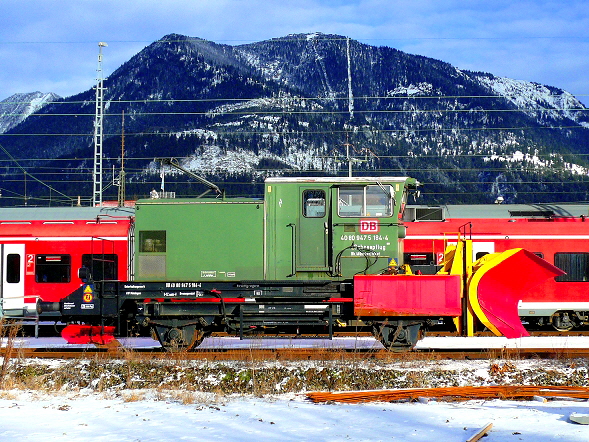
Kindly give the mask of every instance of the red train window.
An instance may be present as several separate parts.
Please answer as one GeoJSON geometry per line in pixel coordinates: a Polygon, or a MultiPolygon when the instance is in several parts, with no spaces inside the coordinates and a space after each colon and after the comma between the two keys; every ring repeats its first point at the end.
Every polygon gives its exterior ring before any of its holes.
{"type": "Polygon", "coordinates": [[[589,253],[555,253],[555,265],[567,273],[555,278],[557,282],[585,282],[589,281],[589,253]]]}
{"type": "Polygon", "coordinates": [[[93,280],[97,281],[106,280],[117,280],[117,262],[118,258],[116,254],[82,254],[82,265],[90,270],[93,280]]]}
{"type": "Polygon", "coordinates": [[[35,277],[35,281],[39,283],[66,283],[70,282],[71,272],[71,259],[70,255],[36,255],[35,277]]]}

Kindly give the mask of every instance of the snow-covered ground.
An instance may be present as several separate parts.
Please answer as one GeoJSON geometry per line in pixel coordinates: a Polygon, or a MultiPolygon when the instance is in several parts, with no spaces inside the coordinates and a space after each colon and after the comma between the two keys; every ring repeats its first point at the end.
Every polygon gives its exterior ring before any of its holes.
{"type": "MultiPolygon", "coordinates": [[[[403,403],[315,404],[307,400],[304,392],[316,389],[332,389],[401,388],[459,385],[523,385],[530,384],[587,385],[588,362],[584,360],[447,361],[427,360],[358,361],[351,364],[344,361],[239,362],[189,361],[170,359],[143,362],[131,354],[121,361],[46,361],[13,357],[5,391],[0,388],[0,441],[177,441],[251,441],[324,441],[359,440],[464,441],[490,422],[494,426],[484,441],[589,441],[589,427],[570,422],[570,414],[589,414],[589,402],[557,400],[547,402],[527,401],[407,402],[403,403]],[[289,383],[294,386],[294,393],[285,388],[289,383]],[[226,391],[244,391],[240,395],[226,391]],[[241,385],[243,390],[228,388],[241,385]]],[[[270,346],[321,346],[327,343],[310,340],[242,341],[224,338],[207,342],[209,346],[256,347],[263,343],[270,346]]],[[[64,346],[63,339],[17,339],[16,346],[64,346]]],[[[372,346],[376,340],[365,338],[359,340],[339,339],[330,342],[335,346],[372,346]]],[[[135,339],[121,342],[132,347],[157,347],[157,343],[149,339],[135,339]]]]}
{"type": "Polygon", "coordinates": [[[0,394],[0,440],[5,441],[170,441],[184,440],[189,441],[339,441],[343,440],[464,441],[490,422],[494,426],[485,441],[589,441],[589,427],[570,422],[568,418],[571,413],[589,413],[589,402],[554,402],[476,401],[453,403],[438,402],[420,403],[315,404],[309,402],[301,395],[289,395],[270,398],[231,397],[197,394],[186,404],[186,398],[163,392],[144,391],[113,395],[86,392],[50,395],[28,392],[10,391],[0,394]]]}

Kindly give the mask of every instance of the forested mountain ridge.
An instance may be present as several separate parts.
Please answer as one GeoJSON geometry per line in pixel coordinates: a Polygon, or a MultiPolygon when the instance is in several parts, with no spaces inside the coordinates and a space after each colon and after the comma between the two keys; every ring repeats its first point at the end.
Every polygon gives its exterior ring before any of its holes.
{"type": "MultiPolygon", "coordinates": [[[[268,175],[301,174],[347,174],[344,145],[348,143],[359,161],[354,163],[354,175],[412,175],[424,183],[424,203],[488,202],[500,195],[510,202],[573,201],[586,200],[589,144],[589,113],[573,95],[555,87],[497,77],[489,73],[462,71],[445,62],[406,53],[391,48],[371,46],[340,36],[315,33],[294,35],[250,44],[231,46],[175,34],[168,35],[146,47],[105,79],[105,172],[120,166],[122,117],[125,112],[125,154],[131,194],[145,195],[159,180],[160,168],[150,160],[156,157],[179,157],[185,166],[246,195],[260,190],[250,186],[268,175]]],[[[3,146],[16,158],[59,158],[61,190],[72,195],[68,181],[85,181],[75,189],[91,195],[91,180],[95,91],[89,90],[45,106],[13,128],[2,139],[3,146]]],[[[46,161],[27,161],[28,170],[47,166],[46,161]]],[[[14,166],[3,167],[5,177],[18,172],[14,166]]],[[[29,185],[29,192],[48,192],[29,185]]],[[[180,193],[190,191],[180,186],[180,193]]]]}

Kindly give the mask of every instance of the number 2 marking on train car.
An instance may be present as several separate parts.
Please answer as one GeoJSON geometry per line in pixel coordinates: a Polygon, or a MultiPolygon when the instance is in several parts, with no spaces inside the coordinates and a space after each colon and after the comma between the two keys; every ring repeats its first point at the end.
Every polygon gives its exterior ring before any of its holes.
{"type": "Polygon", "coordinates": [[[27,254],[26,257],[26,275],[34,275],[35,273],[35,267],[34,254],[27,254]]]}

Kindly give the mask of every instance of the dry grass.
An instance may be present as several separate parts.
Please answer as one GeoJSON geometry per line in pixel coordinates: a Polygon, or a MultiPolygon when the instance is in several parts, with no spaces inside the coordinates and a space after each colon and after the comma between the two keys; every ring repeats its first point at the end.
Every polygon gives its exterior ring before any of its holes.
{"type": "Polygon", "coordinates": [[[10,361],[14,353],[14,345],[15,339],[21,327],[16,323],[2,318],[0,321],[0,339],[5,340],[5,344],[3,350],[2,364],[0,368],[0,388],[6,388],[5,385],[10,361]]]}
{"type": "Polygon", "coordinates": [[[0,399],[7,400],[14,400],[18,399],[18,395],[15,392],[11,391],[1,391],[0,389],[0,399]]]}
{"type": "Polygon", "coordinates": [[[96,356],[54,363],[21,358],[15,350],[4,354],[1,390],[21,390],[45,392],[65,392],[90,391],[116,395],[126,402],[140,401],[149,398],[186,404],[201,403],[206,400],[216,403],[227,394],[244,394],[257,396],[312,391],[371,390],[495,384],[506,385],[589,385],[589,360],[553,361],[544,367],[541,362],[530,367],[528,361],[500,359],[501,354],[493,353],[490,361],[464,361],[459,368],[452,368],[452,364],[441,364],[440,357],[433,352],[424,360],[423,355],[408,354],[400,360],[392,356],[390,360],[370,359],[370,354],[363,354],[352,360],[348,359],[344,350],[324,349],[321,360],[270,361],[258,355],[255,344],[252,348],[235,351],[242,361],[192,361],[184,354],[165,354],[160,358],[154,359],[147,355],[123,348],[119,348],[120,359],[106,360],[96,356]]]}
{"type": "Polygon", "coordinates": [[[124,402],[136,402],[144,400],[146,397],[146,393],[141,391],[135,391],[131,390],[133,391],[123,392],[122,397],[124,402]]]}

